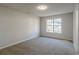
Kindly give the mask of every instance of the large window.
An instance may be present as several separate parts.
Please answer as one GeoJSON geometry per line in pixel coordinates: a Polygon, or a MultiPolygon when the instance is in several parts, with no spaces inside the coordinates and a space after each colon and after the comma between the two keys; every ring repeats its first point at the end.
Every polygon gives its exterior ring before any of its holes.
{"type": "Polygon", "coordinates": [[[46,22],[46,32],[57,33],[62,33],[62,23],[61,18],[56,18],[52,19],[48,19],[46,22]]]}

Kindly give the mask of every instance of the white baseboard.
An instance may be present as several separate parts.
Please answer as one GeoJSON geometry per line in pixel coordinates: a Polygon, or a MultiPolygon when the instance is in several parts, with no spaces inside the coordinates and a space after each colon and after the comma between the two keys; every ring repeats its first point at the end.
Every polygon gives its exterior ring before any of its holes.
{"type": "Polygon", "coordinates": [[[38,35],[34,35],[36,36],[32,36],[28,38],[27,38],[24,40],[23,40],[13,43],[7,45],[2,47],[0,47],[0,49],[2,49],[15,45],[23,42],[34,38],[39,37],[38,35]]]}

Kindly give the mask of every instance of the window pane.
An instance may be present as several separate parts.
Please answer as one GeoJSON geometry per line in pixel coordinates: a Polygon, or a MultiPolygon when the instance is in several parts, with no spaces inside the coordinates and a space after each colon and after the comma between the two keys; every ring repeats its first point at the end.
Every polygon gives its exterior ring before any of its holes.
{"type": "Polygon", "coordinates": [[[54,18],[54,25],[53,23],[54,27],[54,32],[57,33],[61,33],[61,19],[60,18],[56,18],[55,20],[54,18]]]}
{"type": "Polygon", "coordinates": [[[53,25],[53,20],[47,20],[47,25],[53,25]]]}
{"type": "Polygon", "coordinates": [[[48,23],[51,23],[52,20],[47,20],[48,23]]]}
{"type": "Polygon", "coordinates": [[[54,32],[57,33],[61,33],[61,26],[54,26],[54,32]]]}
{"type": "Polygon", "coordinates": [[[56,18],[55,20],[54,18],[54,22],[60,22],[61,24],[61,19],[60,18],[56,18]]]}
{"type": "Polygon", "coordinates": [[[47,26],[47,32],[53,32],[53,27],[51,26],[47,26]]]}
{"type": "Polygon", "coordinates": [[[47,25],[52,25],[52,23],[51,22],[47,22],[47,25]]]}
{"type": "Polygon", "coordinates": [[[61,23],[56,22],[55,21],[53,25],[61,25],[61,23]]]}
{"type": "Polygon", "coordinates": [[[53,32],[53,20],[47,20],[46,29],[47,32],[53,32]]]}
{"type": "Polygon", "coordinates": [[[62,29],[61,26],[62,26],[61,22],[61,18],[55,18],[51,20],[47,20],[46,23],[46,31],[48,32],[59,33],[63,32],[60,30],[62,29]]]}
{"type": "Polygon", "coordinates": [[[61,25],[61,22],[54,22],[53,26],[54,25],[61,25]]]}
{"type": "Polygon", "coordinates": [[[58,33],[56,32],[58,32],[58,27],[56,26],[54,26],[54,32],[58,33]]]}

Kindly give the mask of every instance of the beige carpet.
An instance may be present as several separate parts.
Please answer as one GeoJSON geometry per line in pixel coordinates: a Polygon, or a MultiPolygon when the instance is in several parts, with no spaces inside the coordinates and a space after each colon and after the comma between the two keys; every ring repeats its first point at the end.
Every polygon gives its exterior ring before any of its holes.
{"type": "Polygon", "coordinates": [[[74,55],[75,53],[73,45],[71,42],[64,40],[54,39],[43,37],[38,37],[40,38],[32,39],[27,41],[16,45],[11,47],[6,48],[2,50],[0,50],[0,54],[3,55],[74,55]]]}

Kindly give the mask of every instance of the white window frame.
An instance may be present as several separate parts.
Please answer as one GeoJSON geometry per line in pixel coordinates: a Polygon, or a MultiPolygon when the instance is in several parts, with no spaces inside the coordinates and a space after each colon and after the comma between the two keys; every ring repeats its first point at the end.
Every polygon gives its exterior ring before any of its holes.
{"type": "Polygon", "coordinates": [[[54,18],[46,20],[46,32],[53,33],[62,33],[62,19],[60,18],[54,18]],[[55,28],[56,26],[61,27],[59,28],[55,28]],[[48,30],[48,25],[50,29],[51,28],[52,29],[48,30]],[[49,21],[51,22],[49,26],[49,24],[48,20],[49,21]],[[58,19],[59,19],[58,21],[54,21],[58,19]],[[55,24],[58,22],[60,24],[55,24]],[[56,29],[57,29],[57,30],[56,31],[56,29]]]}

